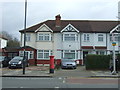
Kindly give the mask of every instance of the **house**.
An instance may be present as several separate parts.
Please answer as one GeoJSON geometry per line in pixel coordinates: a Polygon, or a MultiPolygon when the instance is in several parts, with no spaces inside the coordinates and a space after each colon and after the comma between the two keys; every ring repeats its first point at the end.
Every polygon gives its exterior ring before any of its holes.
{"type": "Polygon", "coordinates": [[[4,53],[5,55],[11,59],[15,57],[15,56],[19,56],[19,51],[20,47],[5,47],[4,49],[3,47],[4,53]]]}
{"type": "Polygon", "coordinates": [[[0,36],[0,56],[3,56],[1,55],[9,57],[11,60],[14,56],[18,56],[19,54],[19,48],[21,47],[7,47],[7,44],[8,40],[5,36],[1,35],[0,36]]]}
{"type": "Polygon", "coordinates": [[[4,52],[6,51],[2,48],[4,48],[8,45],[7,44],[8,39],[0,34],[0,55],[4,55],[5,56],[4,52]]]}
{"type": "MultiPolygon", "coordinates": [[[[30,27],[25,30],[21,30],[19,31],[21,34],[21,47],[25,46],[24,45],[24,32],[26,32],[26,50],[28,58],[31,64],[49,64],[49,56],[54,54],[56,62],[59,63],[62,58],[73,58],[76,60],[77,64],[79,64],[83,65],[84,63],[85,58],[86,54],[103,54],[101,55],[111,54],[112,52],[113,47],[112,44],[112,38],[110,34],[110,31],[117,28],[119,22],[117,21],[113,21],[107,20],[109,21],[97,20],[61,20],[61,16],[59,15],[58,14],[55,18],[55,20],[48,20],[35,25],[30,27]]],[[[115,40],[117,44],[115,47],[115,49],[116,53],[120,53],[118,42],[120,41],[119,33],[115,33],[115,40]]],[[[23,56],[24,49],[23,48],[19,50],[19,55],[22,56],[23,56]]]]}

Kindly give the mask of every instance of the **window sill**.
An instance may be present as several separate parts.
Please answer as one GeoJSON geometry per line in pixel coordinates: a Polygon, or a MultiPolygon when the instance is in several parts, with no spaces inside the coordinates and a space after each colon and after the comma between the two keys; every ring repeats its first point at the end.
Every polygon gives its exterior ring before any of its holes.
{"type": "Polygon", "coordinates": [[[47,59],[43,58],[45,59],[41,58],[37,58],[37,60],[49,60],[51,59],[47,59]]]}
{"type": "Polygon", "coordinates": [[[35,41],[38,42],[53,42],[51,41],[35,41]]]}

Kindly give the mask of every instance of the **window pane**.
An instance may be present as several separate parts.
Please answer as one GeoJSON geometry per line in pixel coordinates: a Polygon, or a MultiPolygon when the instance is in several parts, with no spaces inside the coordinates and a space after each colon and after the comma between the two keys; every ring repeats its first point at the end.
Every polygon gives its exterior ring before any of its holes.
{"type": "Polygon", "coordinates": [[[38,50],[38,52],[43,52],[43,50],[38,50]]]}
{"type": "Polygon", "coordinates": [[[64,40],[67,41],[75,41],[75,34],[65,34],[64,40]]]}
{"type": "Polygon", "coordinates": [[[38,58],[43,58],[43,53],[38,53],[38,58]]]}
{"type": "Polygon", "coordinates": [[[44,39],[43,38],[43,34],[39,34],[39,36],[38,40],[43,41],[44,39]]]}
{"type": "Polygon", "coordinates": [[[49,50],[44,50],[45,54],[46,52],[49,53],[49,50]]]}
{"type": "Polygon", "coordinates": [[[33,59],[33,51],[30,51],[30,59],[33,59]]]}
{"type": "Polygon", "coordinates": [[[27,33],[26,36],[26,41],[30,41],[30,34],[27,33]]]}
{"type": "Polygon", "coordinates": [[[49,34],[45,34],[45,41],[49,41],[49,34]]]}
{"type": "Polygon", "coordinates": [[[49,58],[49,53],[44,53],[44,58],[49,58]]]}
{"type": "Polygon", "coordinates": [[[90,40],[89,35],[90,34],[84,34],[84,41],[89,41],[90,40]]]}
{"type": "Polygon", "coordinates": [[[64,56],[64,58],[70,58],[75,59],[75,53],[65,53],[64,56]]]}
{"type": "Polygon", "coordinates": [[[103,41],[103,34],[98,34],[98,41],[103,41]]]}

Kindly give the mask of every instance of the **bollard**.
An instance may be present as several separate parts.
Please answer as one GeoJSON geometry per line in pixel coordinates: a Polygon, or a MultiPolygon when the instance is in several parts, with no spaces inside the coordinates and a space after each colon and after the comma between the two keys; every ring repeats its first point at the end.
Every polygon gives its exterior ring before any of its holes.
{"type": "Polygon", "coordinates": [[[54,56],[50,56],[50,73],[54,73],[54,56]]]}

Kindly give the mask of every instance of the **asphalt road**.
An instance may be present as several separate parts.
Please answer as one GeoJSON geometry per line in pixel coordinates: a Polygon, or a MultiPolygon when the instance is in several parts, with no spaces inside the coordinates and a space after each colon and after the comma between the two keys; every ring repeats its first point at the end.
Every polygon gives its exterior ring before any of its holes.
{"type": "Polygon", "coordinates": [[[25,77],[27,78],[23,77],[25,78],[21,77],[3,77],[2,80],[2,88],[118,88],[118,79],[116,78],[74,78],[76,77],[72,78],[71,77],[65,78],[61,77],[51,78],[31,78],[25,77]]]}

